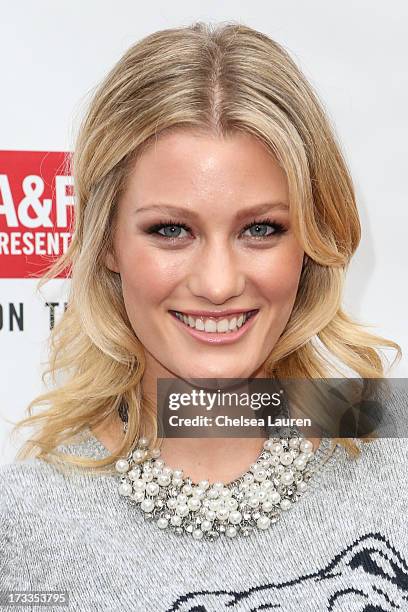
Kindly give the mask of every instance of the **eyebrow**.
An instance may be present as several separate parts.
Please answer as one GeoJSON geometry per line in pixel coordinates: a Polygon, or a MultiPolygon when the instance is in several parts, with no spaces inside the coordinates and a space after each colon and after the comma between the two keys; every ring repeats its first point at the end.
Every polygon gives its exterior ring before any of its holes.
{"type": "MultiPolygon", "coordinates": [[[[199,217],[198,213],[189,209],[172,205],[160,204],[153,204],[146,207],[139,208],[134,210],[134,214],[137,214],[150,211],[155,211],[163,213],[181,214],[185,217],[196,221],[199,217]]],[[[245,208],[238,211],[235,216],[236,221],[251,215],[259,215],[276,209],[289,211],[289,205],[282,202],[266,202],[250,207],[245,208]]]]}

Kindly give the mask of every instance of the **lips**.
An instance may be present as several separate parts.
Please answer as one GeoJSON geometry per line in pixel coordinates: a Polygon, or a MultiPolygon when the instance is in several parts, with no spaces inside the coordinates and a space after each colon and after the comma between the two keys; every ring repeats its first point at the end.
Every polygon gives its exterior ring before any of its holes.
{"type": "Polygon", "coordinates": [[[175,313],[179,313],[186,316],[191,316],[194,318],[216,318],[214,319],[230,318],[234,316],[238,317],[242,314],[255,314],[260,309],[230,309],[232,310],[218,311],[200,311],[196,310],[188,311],[183,311],[171,310],[168,312],[175,313]]]}
{"type": "Polygon", "coordinates": [[[176,323],[182,327],[188,334],[201,341],[212,344],[230,344],[240,339],[252,326],[260,309],[250,311],[246,310],[248,314],[243,317],[243,311],[237,311],[239,316],[230,317],[231,321],[232,329],[225,329],[225,325],[224,320],[229,321],[225,316],[216,318],[212,317],[195,317],[196,325],[202,328],[197,330],[196,326],[190,326],[191,320],[195,318],[184,314],[185,322],[179,311],[169,311],[176,323]],[[242,323],[239,328],[236,324],[240,318],[242,323]],[[217,322],[217,331],[214,331],[214,326],[216,320],[217,322]],[[221,325],[222,330],[218,331],[218,325],[221,325]]]}

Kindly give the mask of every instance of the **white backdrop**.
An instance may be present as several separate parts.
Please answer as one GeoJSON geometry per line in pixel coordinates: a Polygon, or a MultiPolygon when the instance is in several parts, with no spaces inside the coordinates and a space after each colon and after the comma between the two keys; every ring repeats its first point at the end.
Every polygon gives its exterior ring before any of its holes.
{"type": "MultiPolygon", "coordinates": [[[[0,29],[1,86],[0,107],[0,151],[71,151],[77,126],[92,89],[132,43],[153,31],[188,24],[194,21],[238,21],[263,31],[273,37],[288,50],[317,90],[334,125],[354,179],[363,229],[362,241],[350,267],[344,301],[349,312],[380,334],[398,341],[405,352],[408,348],[406,263],[408,215],[406,190],[408,81],[406,63],[408,52],[407,30],[408,4],[403,0],[358,0],[260,1],[177,1],[155,0],[151,2],[88,0],[35,1],[22,0],[18,3],[2,3],[0,29]]],[[[0,336],[1,383],[0,390],[0,463],[11,461],[16,451],[7,438],[12,425],[4,419],[17,420],[24,415],[28,402],[42,391],[41,374],[46,358],[46,340],[49,333],[49,309],[44,302],[58,302],[54,316],[61,315],[69,281],[55,280],[45,286],[42,297],[35,294],[35,279],[0,279],[0,306],[3,315],[0,336]],[[24,303],[24,330],[9,329],[9,305],[24,303]]],[[[408,377],[408,363],[406,356],[391,374],[396,377],[408,377]]]]}

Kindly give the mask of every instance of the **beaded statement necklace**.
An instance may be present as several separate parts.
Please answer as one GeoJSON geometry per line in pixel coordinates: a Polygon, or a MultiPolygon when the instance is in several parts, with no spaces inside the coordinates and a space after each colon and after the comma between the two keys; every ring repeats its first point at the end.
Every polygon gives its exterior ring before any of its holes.
{"type": "MultiPolygon", "coordinates": [[[[310,468],[315,455],[312,442],[301,437],[295,428],[285,428],[286,437],[269,436],[256,460],[244,474],[227,484],[202,480],[196,484],[179,469],[171,469],[160,457],[160,448],[149,448],[149,440],[144,437],[139,439],[138,444],[126,457],[118,460],[115,466],[119,476],[119,494],[128,498],[130,502],[140,507],[145,520],[154,521],[159,529],[170,529],[177,535],[188,534],[197,540],[204,539],[212,541],[223,535],[232,538],[239,536],[248,536],[256,529],[265,530],[280,519],[282,511],[289,511],[308,488],[307,484],[315,470],[310,468]]],[[[123,412],[119,411],[126,432],[128,422],[123,412]]]]}

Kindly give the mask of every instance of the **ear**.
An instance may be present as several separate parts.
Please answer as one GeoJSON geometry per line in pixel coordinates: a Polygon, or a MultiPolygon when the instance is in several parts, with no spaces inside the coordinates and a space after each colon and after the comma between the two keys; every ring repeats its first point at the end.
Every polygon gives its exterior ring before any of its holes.
{"type": "Polygon", "coordinates": [[[114,272],[119,273],[119,268],[114,254],[110,250],[106,255],[104,260],[105,266],[109,269],[114,272]]]}

